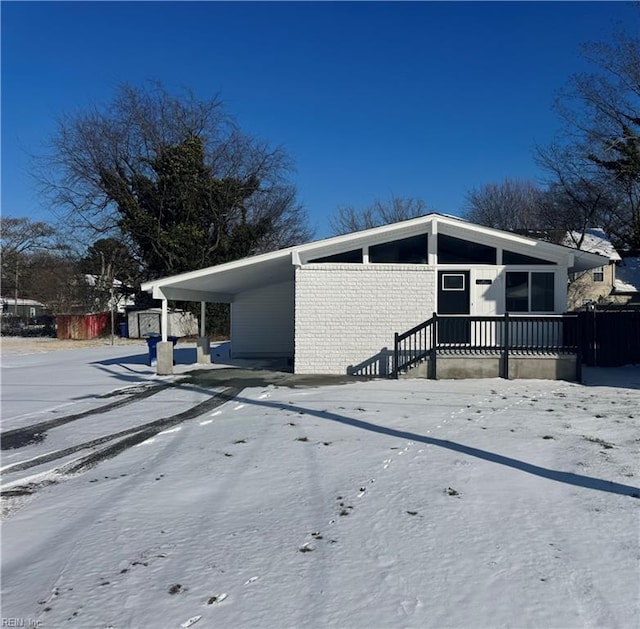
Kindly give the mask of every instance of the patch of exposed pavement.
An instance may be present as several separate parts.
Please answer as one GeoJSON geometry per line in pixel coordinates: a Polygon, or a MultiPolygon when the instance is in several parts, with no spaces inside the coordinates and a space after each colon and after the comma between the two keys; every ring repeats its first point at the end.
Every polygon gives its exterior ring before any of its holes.
{"type": "Polygon", "coordinates": [[[374,378],[363,376],[320,374],[295,374],[283,371],[260,369],[221,368],[208,370],[196,370],[188,372],[182,381],[206,387],[230,386],[243,388],[254,387],[262,387],[270,385],[294,388],[305,388],[346,384],[370,380],[374,378]]]}

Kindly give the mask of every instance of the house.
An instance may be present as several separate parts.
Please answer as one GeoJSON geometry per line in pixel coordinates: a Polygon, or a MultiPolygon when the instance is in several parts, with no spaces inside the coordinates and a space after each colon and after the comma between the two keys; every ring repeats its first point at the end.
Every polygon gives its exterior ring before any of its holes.
{"type": "Polygon", "coordinates": [[[45,315],[50,313],[49,309],[42,303],[35,300],[11,297],[0,297],[0,303],[2,307],[2,315],[19,317],[25,319],[31,319],[45,315]]]}
{"type": "Polygon", "coordinates": [[[0,332],[4,335],[39,336],[49,336],[55,331],[54,319],[46,305],[32,299],[9,297],[0,297],[0,332]]]}
{"type": "Polygon", "coordinates": [[[591,304],[624,306],[640,303],[640,258],[637,251],[617,251],[604,231],[598,228],[586,229],[582,240],[579,232],[567,232],[561,244],[571,247],[578,247],[582,250],[609,258],[608,264],[572,274],[568,295],[569,310],[578,309],[591,304]]]}
{"type": "Polygon", "coordinates": [[[133,296],[134,290],[116,278],[112,278],[111,283],[108,278],[93,274],[84,274],[85,283],[93,294],[93,305],[96,309],[100,310],[104,308],[110,310],[112,305],[114,312],[122,314],[135,305],[135,300],[133,296]]]}
{"type": "Polygon", "coordinates": [[[621,257],[612,244],[604,231],[598,227],[585,230],[584,234],[576,232],[567,232],[562,242],[564,245],[597,254],[607,258],[608,262],[598,267],[576,272],[571,274],[568,295],[568,310],[576,310],[593,303],[612,303],[618,301],[612,295],[615,290],[617,265],[621,262],[621,257]]]}
{"type": "MultiPolygon", "coordinates": [[[[458,218],[434,213],[415,219],[322,240],[145,283],[141,288],[162,301],[162,317],[168,318],[168,300],[200,301],[203,314],[206,302],[222,302],[231,304],[231,357],[275,357],[289,359],[295,373],[355,373],[354,365],[364,364],[394,347],[394,334],[406,331],[437,313],[443,315],[559,314],[566,311],[568,275],[608,265],[607,257],[473,224],[458,218]]],[[[171,354],[161,357],[161,352],[172,350],[165,336],[158,353],[158,373],[164,368],[171,372],[171,354]]],[[[206,360],[208,350],[203,315],[200,328],[198,359],[206,360]]]]}

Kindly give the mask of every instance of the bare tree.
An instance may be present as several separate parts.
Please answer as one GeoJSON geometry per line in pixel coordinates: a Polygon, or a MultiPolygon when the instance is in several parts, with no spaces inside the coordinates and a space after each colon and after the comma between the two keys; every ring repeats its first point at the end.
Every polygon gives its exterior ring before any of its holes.
{"type": "Polygon", "coordinates": [[[93,300],[93,288],[87,283],[86,278],[80,267],[78,259],[70,251],[46,251],[40,250],[29,255],[28,263],[21,278],[25,295],[46,305],[53,314],[61,314],[95,312],[103,309],[93,300]]]}
{"type": "Polygon", "coordinates": [[[51,245],[52,239],[56,232],[55,228],[48,223],[40,221],[34,221],[25,217],[20,218],[3,216],[0,219],[0,249],[3,257],[16,254],[20,254],[40,248],[44,248],[51,245]]]}
{"type": "Polygon", "coordinates": [[[46,222],[34,221],[25,217],[10,217],[2,216],[0,220],[0,247],[2,291],[4,295],[11,295],[15,300],[15,312],[18,312],[18,299],[28,288],[27,278],[29,274],[32,256],[39,251],[58,248],[58,245],[53,241],[56,234],[55,228],[46,222]]]}
{"type": "Polygon", "coordinates": [[[465,218],[475,223],[509,231],[520,230],[533,230],[542,228],[541,210],[543,205],[544,197],[544,192],[531,181],[523,180],[506,179],[500,183],[489,183],[468,192],[466,196],[466,209],[465,218]]]}
{"type": "Polygon", "coordinates": [[[619,244],[636,248],[640,247],[640,38],[623,33],[617,33],[611,42],[586,44],[583,48],[584,55],[594,68],[592,72],[574,75],[556,103],[556,109],[565,124],[561,150],[555,145],[537,152],[542,165],[565,191],[573,190],[572,196],[587,198],[587,206],[596,202],[595,210],[599,222],[605,221],[609,232],[619,244]],[[597,189],[603,191],[604,207],[598,199],[597,189]]]}
{"type": "Polygon", "coordinates": [[[338,208],[336,212],[330,219],[330,227],[335,235],[350,233],[414,218],[425,215],[431,211],[423,200],[412,198],[392,197],[387,201],[376,200],[371,206],[356,208],[352,206],[343,206],[338,208]]]}
{"type": "Polygon", "coordinates": [[[542,223],[547,227],[574,232],[578,239],[574,244],[579,248],[588,227],[601,227],[608,231],[615,222],[616,209],[619,203],[619,194],[611,185],[610,178],[602,173],[593,162],[569,146],[565,147],[554,144],[536,150],[536,161],[549,175],[547,182],[548,187],[541,210],[542,223]]]}
{"type": "Polygon", "coordinates": [[[159,83],[145,89],[122,85],[111,103],[101,108],[68,115],[61,120],[52,142],[52,151],[41,161],[43,186],[54,206],[64,211],[67,222],[79,229],[89,230],[94,237],[118,235],[137,255],[150,276],[187,271],[249,255],[273,246],[286,246],[310,237],[305,211],[295,202],[295,190],[288,178],[292,164],[285,153],[243,133],[224,109],[220,99],[199,100],[189,90],[178,96],[171,94],[159,83]]]}

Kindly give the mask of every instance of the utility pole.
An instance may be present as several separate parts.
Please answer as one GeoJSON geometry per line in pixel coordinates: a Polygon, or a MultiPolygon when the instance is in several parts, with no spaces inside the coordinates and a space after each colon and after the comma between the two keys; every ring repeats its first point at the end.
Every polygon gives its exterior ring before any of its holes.
{"type": "Polygon", "coordinates": [[[115,278],[111,277],[110,300],[110,308],[111,330],[111,345],[114,345],[114,316],[115,318],[114,311],[115,306],[114,291],[114,279],[115,278]]]}
{"type": "Polygon", "coordinates": [[[15,292],[14,313],[17,318],[18,316],[18,281],[19,275],[18,270],[19,264],[17,260],[16,259],[15,278],[15,292]]]}

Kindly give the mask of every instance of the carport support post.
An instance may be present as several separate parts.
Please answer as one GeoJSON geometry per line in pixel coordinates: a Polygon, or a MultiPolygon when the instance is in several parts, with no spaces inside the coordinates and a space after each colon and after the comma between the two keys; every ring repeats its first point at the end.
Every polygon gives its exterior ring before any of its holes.
{"type": "Polygon", "coordinates": [[[197,363],[202,364],[211,364],[210,341],[206,333],[206,302],[201,302],[200,331],[200,335],[197,340],[197,363]]]}
{"type": "Polygon", "coordinates": [[[162,340],[157,345],[157,375],[171,375],[173,372],[173,343],[168,340],[168,303],[167,299],[162,299],[161,324],[161,336],[162,340]]]}

